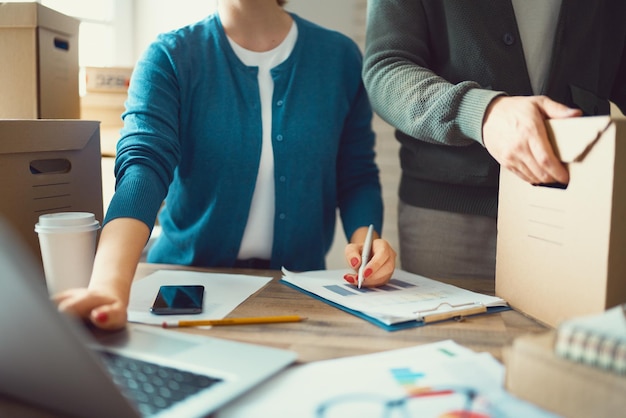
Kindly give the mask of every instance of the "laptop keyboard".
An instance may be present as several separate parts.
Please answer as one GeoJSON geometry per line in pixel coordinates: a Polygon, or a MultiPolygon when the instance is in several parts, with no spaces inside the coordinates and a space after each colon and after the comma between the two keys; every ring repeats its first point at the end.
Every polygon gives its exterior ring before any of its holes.
{"type": "Polygon", "coordinates": [[[114,381],[121,389],[124,395],[134,403],[143,416],[151,416],[194,394],[223,380],[219,378],[215,378],[140,360],[105,351],[100,351],[101,358],[112,376],[114,381]]]}

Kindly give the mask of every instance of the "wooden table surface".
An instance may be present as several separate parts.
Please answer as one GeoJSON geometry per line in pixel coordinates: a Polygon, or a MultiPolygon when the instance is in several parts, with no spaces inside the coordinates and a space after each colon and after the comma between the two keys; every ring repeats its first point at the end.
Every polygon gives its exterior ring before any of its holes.
{"type": "MultiPolygon", "coordinates": [[[[279,282],[282,273],[275,271],[249,270],[236,270],[240,274],[273,277],[273,280],[234,310],[228,317],[272,316],[277,315],[300,315],[308,318],[305,322],[217,327],[206,329],[178,329],[184,332],[188,332],[293,350],[298,353],[298,362],[308,362],[370,353],[451,339],[462,345],[477,351],[487,351],[502,362],[503,348],[510,346],[514,338],[520,335],[546,331],[547,327],[514,310],[468,317],[461,321],[452,320],[404,330],[389,332],[364,320],[304,294],[279,282]]],[[[441,281],[481,293],[493,295],[495,290],[495,282],[490,280],[462,280],[441,280],[441,281]]],[[[151,264],[140,264],[135,278],[139,279],[159,269],[182,269],[178,266],[151,264]]],[[[233,272],[221,269],[205,269],[214,272],[233,272]]]]}
{"type": "MultiPolygon", "coordinates": [[[[293,350],[298,353],[298,362],[302,363],[370,353],[418,345],[449,339],[478,352],[488,352],[503,362],[503,351],[519,335],[547,331],[546,327],[514,310],[468,317],[461,321],[452,320],[404,330],[388,332],[366,321],[304,294],[279,282],[281,273],[277,271],[212,269],[201,269],[205,271],[272,277],[272,281],[231,312],[230,317],[270,316],[274,315],[297,314],[308,318],[305,322],[233,326],[205,328],[179,328],[176,332],[187,332],[293,350]]],[[[0,396],[0,417],[23,418],[59,418],[59,415],[0,396]]],[[[495,286],[493,281],[469,280],[445,280],[441,281],[482,293],[493,295],[495,286]]],[[[165,269],[190,269],[179,266],[141,263],[138,267],[136,279],[140,279],[155,271],[165,269]]]]}

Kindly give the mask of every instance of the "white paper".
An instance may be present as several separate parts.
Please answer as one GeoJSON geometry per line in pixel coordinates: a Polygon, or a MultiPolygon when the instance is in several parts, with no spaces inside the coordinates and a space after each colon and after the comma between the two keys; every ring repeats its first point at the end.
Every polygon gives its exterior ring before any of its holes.
{"type": "Polygon", "coordinates": [[[348,270],[325,270],[296,273],[291,272],[283,268],[283,280],[318,296],[325,299],[375,318],[388,325],[413,320],[421,320],[431,314],[461,311],[473,307],[483,306],[487,307],[502,306],[507,306],[506,302],[500,298],[474,292],[441,282],[400,270],[395,271],[388,285],[375,288],[358,288],[343,281],[343,275],[349,272],[348,270]]]}
{"type": "Polygon", "coordinates": [[[222,319],[249,297],[268,283],[272,278],[268,277],[232,274],[212,273],[177,270],[160,270],[132,283],[128,313],[129,322],[161,325],[165,321],[213,319],[222,319]],[[203,285],[205,289],[202,313],[189,315],[153,315],[149,310],[156,297],[160,285],[203,285]]]}
{"type": "MultiPolygon", "coordinates": [[[[362,400],[372,400],[377,398],[400,399],[415,391],[455,389],[460,392],[424,397],[416,401],[409,401],[406,406],[407,416],[400,411],[395,411],[383,416],[396,417],[404,416],[427,417],[459,416],[459,410],[465,407],[465,398],[459,390],[463,388],[471,388],[479,394],[471,409],[477,415],[466,415],[474,417],[554,417],[541,410],[512,396],[503,390],[504,367],[488,353],[476,353],[449,340],[430,344],[366,355],[311,363],[292,367],[217,412],[217,418],[282,417],[315,418],[317,407],[337,397],[351,397],[362,400]]],[[[351,404],[343,416],[366,418],[372,416],[372,403],[351,404]]]]}

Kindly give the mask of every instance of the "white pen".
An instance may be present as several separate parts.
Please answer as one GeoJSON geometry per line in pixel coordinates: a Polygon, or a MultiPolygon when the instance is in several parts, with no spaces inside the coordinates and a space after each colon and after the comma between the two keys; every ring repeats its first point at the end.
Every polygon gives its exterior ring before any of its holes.
{"type": "Polygon", "coordinates": [[[365,267],[369,260],[371,248],[373,237],[373,224],[371,224],[368,229],[368,231],[363,245],[362,258],[360,267],[358,273],[358,288],[361,288],[364,278],[364,273],[365,267]]]}

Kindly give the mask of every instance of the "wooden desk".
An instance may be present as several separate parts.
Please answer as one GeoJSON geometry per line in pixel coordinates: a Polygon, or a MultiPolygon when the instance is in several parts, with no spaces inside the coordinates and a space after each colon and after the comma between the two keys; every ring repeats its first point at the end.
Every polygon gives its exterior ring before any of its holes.
{"type": "MultiPolygon", "coordinates": [[[[434,342],[446,339],[453,339],[458,343],[476,351],[487,351],[502,362],[503,348],[511,345],[513,339],[519,335],[547,331],[546,327],[516,311],[508,311],[465,318],[463,321],[448,321],[400,331],[388,332],[364,320],[340,310],[278,282],[282,274],[278,271],[236,270],[237,273],[274,277],[271,282],[234,310],[228,317],[241,317],[295,314],[307,317],[307,321],[296,323],[229,326],[206,329],[179,329],[182,331],[293,350],[298,353],[298,362],[308,362],[364,354],[434,342]]],[[[448,283],[482,293],[494,295],[495,282],[488,280],[441,280],[448,283]]],[[[180,266],[149,264],[141,263],[137,271],[136,280],[160,269],[181,269],[180,266]]],[[[215,272],[228,272],[223,269],[206,269],[215,272]]]]}
{"type": "MultiPolygon", "coordinates": [[[[229,316],[238,317],[296,314],[304,316],[309,320],[299,323],[287,323],[217,327],[209,329],[181,328],[176,331],[193,333],[293,350],[298,353],[298,359],[301,363],[370,353],[418,345],[448,339],[479,352],[487,351],[502,362],[503,349],[511,345],[514,338],[522,334],[543,332],[548,328],[514,310],[466,318],[462,321],[448,321],[411,329],[389,332],[280,283],[281,272],[275,271],[212,269],[203,269],[211,272],[234,273],[273,277],[273,280],[234,310],[229,316]]],[[[15,418],[57,418],[59,416],[4,398],[0,395],[0,415],[15,418]]],[[[454,285],[487,294],[493,294],[495,282],[482,280],[441,280],[454,285]]],[[[138,267],[136,279],[140,279],[153,272],[162,269],[190,269],[185,267],[142,263],[138,267]]]]}

